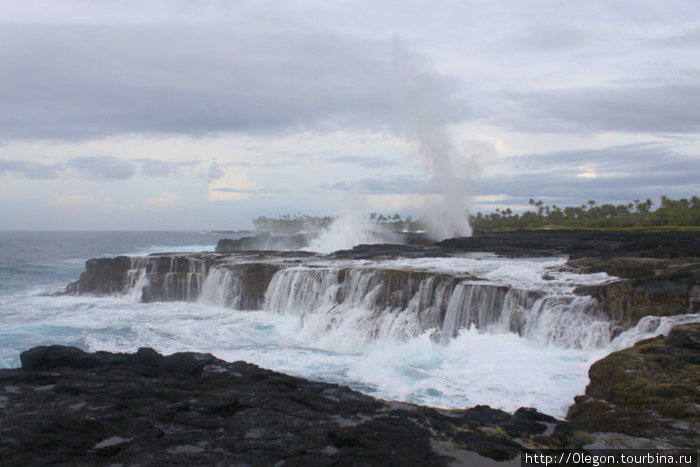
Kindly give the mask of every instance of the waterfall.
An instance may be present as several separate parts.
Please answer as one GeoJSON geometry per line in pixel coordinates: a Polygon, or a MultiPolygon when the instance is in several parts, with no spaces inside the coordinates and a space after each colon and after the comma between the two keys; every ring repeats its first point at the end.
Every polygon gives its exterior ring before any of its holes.
{"type": "Polygon", "coordinates": [[[135,301],[142,299],[143,289],[149,285],[146,270],[147,258],[141,257],[131,257],[131,266],[127,273],[125,288],[124,292],[135,301]]]}
{"type": "Polygon", "coordinates": [[[204,303],[227,306],[236,309],[240,309],[242,298],[242,282],[240,273],[225,267],[214,267],[209,272],[204,279],[198,301],[204,303]]]}
{"type": "Polygon", "coordinates": [[[152,255],[152,256],[131,258],[130,268],[124,270],[122,293],[135,297],[140,297],[142,302],[175,301],[200,302],[220,305],[237,309],[260,309],[264,294],[274,273],[282,267],[274,263],[254,262],[230,262],[217,256],[189,255],[152,255]]]}
{"type": "Polygon", "coordinates": [[[156,255],[145,257],[131,257],[131,267],[126,273],[124,293],[136,297],[140,297],[144,302],[161,301],[195,301],[200,295],[202,283],[207,274],[208,269],[206,260],[200,258],[184,256],[161,256],[156,255]]]}
{"type": "Polygon", "coordinates": [[[599,311],[599,304],[593,298],[586,296],[558,295],[551,295],[540,298],[526,313],[523,329],[520,334],[529,339],[544,344],[552,343],[568,347],[588,349],[599,348],[609,344],[613,336],[617,326],[602,315],[599,311]]]}
{"type": "Polygon", "coordinates": [[[362,334],[369,340],[387,336],[402,339],[414,337],[428,330],[435,330],[434,337],[445,343],[471,327],[488,332],[512,332],[539,343],[552,344],[573,348],[599,348],[609,343],[616,327],[599,313],[599,304],[592,298],[560,293],[554,294],[539,290],[529,290],[464,280],[445,275],[399,270],[359,268],[344,269],[334,268],[312,268],[301,266],[282,270],[275,274],[265,295],[264,308],[272,312],[298,314],[307,331],[319,336],[327,332],[350,332],[362,334]]]}
{"type": "Polygon", "coordinates": [[[339,286],[337,269],[322,269],[301,267],[284,269],[275,274],[265,294],[264,308],[279,313],[285,313],[302,314],[309,311],[332,307],[336,300],[336,296],[339,286]]]}
{"type": "Polygon", "coordinates": [[[551,287],[540,281],[521,281],[517,287],[493,280],[482,281],[460,275],[411,269],[402,264],[382,268],[381,264],[317,265],[286,266],[278,263],[252,262],[234,262],[218,257],[190,255],[153,255],[146,257],[132,258],[124,279],[124,292],[145,302],[162,301],[196,301],[244,310],[263,309],[271,312],[299,316],[301,329],[315,339],[325,338],[330,332],[347,340],[370,341],[385,337],[401,340],[409,339],[429,331],[435,341],[446,343],[470,328],[492,333],[513,333],[539,344],[588,349],[605,347],[620,329],[601,313],[599,303],[591,297],[574,295],[567,287],[551,287]]]}
{"type": "Polygon", "coordinates": [[[621,333],[613,340],[610,346],[610,351],[617,351],[625,348],[630,347],[640,340],[651,338],[661,335],[668,335],[675,326],[684,324],[700,322],[700,315],[696,313],[671,316],[646,316],[640,319],[636,326],[621,333]]]}

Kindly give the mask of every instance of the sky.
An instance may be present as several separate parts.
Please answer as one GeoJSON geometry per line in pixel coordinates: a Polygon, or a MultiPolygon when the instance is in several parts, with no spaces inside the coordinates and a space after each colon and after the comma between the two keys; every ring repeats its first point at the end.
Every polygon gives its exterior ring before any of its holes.
{"type": "Polygon", "coordinates": [[[151,0],[147,1],[7,0],[0,2],[0,230],[222,230],[250,228],[253,217],[287,214],[341,215],[350,210],[421,216],[439,199],[480,212],[527,209],[530,197],[560,206],[577,206],[591,199],[603,204],[700,195],[700,4],[697,0],[635,1],[380,1],[151,0]]]}

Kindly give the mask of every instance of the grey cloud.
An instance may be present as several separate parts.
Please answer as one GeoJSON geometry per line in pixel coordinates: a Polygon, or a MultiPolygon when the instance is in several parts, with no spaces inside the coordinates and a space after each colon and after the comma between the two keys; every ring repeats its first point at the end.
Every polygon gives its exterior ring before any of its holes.
{"type": "Polygon", "coordinates": [[[212,161],[209,167],[208,173],[208,177],[209,181],[216,179],[224,175],[224,172],[216,161],[212,161]]]}
{"type": "Polygon", "coordinates": [[[677,153],[662,144],[639,144],[585,151],[574,151],[517,157],[504,159],[501,163],[513,169],[514,174],[489,177],[476,182],[473,191],[481,195],[491,195],[506,194],[509,198],[525,200],[532,198],[545,197],[561,205],[570,205],[593,198],[600,202],[623,202],[665,194],[669,196],[680,197],[700,192],[700,158],[677,153]],[[594,178],[580,177],[580,165],[591,166],[599,175],[594,178]]]}
{"type": "Polygon", "coordinates": [[[67,167],[75,170],[81,177],[94,179],[117,180],[124,180],[130,178],[136,174],[136,167],[134,163],[116,158],[111,156],[91,156],[87,157],[78,157],[70,158],[67,163],[67,167]]]}
{"type": "Polygon", "coordinates": [[[339,182],[331,185],[331,188],[341,191],[352,191],[359,190],[366,194],[432,194],[439,193],[433,180],[408,176],[394,176],[396,177],[378,178],[369,178],[353,181],[339,182]]]}
{"type": "Polygon", "coordinates": [[[62,170],[62,164],[47,164],[23,161],[21,160],[0,160],[0,173],[10,173],[32,179],[54,179],[58,177],[62,170]]]}
{"type": "Polygon", "coordinates": [[[0,122],[0,136],[7,138],[89,138],[120,133],[141,132],[203,134],[221,131],[261,131],[329,125],[381,126],[393,123],[397,89],[390,42],[350,40],[338,35],[305,33],[262,33],[239,28],[186,25],[173,26],[153,25],[144,26],[30,25],[14,26],[6,23],[0,26],[0,99],[4,107],[0,122]]]}
{"type": "Polygon", "coordinates": [[[114,179],[121,180],[130,178],[137,174],[137,167],[141,168],[141,174],[152,177],[162,177],[170,175],[180,167],[189,163],[173,163],[152,159],[144,159],[124,160],[109,156],[89,156],[87,157],[77,157],[69,158],[65,164],[59,163],[48,164],[18,160],[0,160],[0,173],[11,173],[31,179],[56,179],[69,169],[75,171],[80,177],[88,179],[114,179]]]}
{"type": "Polygon", "coordinates": [[[347,164],[352,165],[357,165],[369,168],[376,168],[393,167],[397,165],[397,162],[393,160],[387,160],[386,158],[361,156],[339,156],[328,158],[324,161],[331,163],[347,164]]]}
{"type": "Polygon", "coordinates": [[[133,161],[138,163],[140,166],[140,173],[146,176],[155,177],[163,177],[171,175],[179,168],[181,164],[162,161],[161,160],[146,158],[148,159],[134,159],[133,161]]]}
{"type": "MultiPolygon", "coordinates": [[[[526,206],[528,198],[543,198],[559,206],[574,205],[592,199],[602,203],[620,203],[648,197],[659,197],[663,194],[674,197],[687,197],[700,192],[700,157],[678,153],[666,144],[649,143],[611,147],[595,150],[568,151],[503,158],[496,162],[509,169],[507,173],[471,181],[463,180],[473,195],[505,195],[510,203],[519,201],[526,206]],[[597,177],[581,177],[581,172],[596,171],[597,177]]],[[[370,178],[336,183],[322,188],[343,191],[359,191],[366,194],[439,194],[435,179],[406,176],[381,178],[370,178]]]]}
{"type": "Polygon", "coordinates": [[[652,44],[667,47],[677,48],[678,47],[690,47],[695,48],[700,45],[700,28],[694,28],[694,29],[652,40],[652,44]]]}
{"type": "Polygon", "coordinates": [[[700,85],[694,84],[656,86],[608,89],[583,89],[552,91],[514,96],[518,103],[503,120],[512,126],[522,130],[579,132],[608,131],[671,133],[695,132],[700,130],[700,85]]]}
{"type": "Polygon", "coordinates": [[[577,30],[573,27],[546,27],[544,28],[531,30],[524,33],[515,34],[495,44],[508,50],[512,50],[522,52],[536,52],[547,53],[566,52],[570,51],[585,44],[587,38],[592,37],[584,31],[577,30]]]}
{"type": "Polygon", "coordinates": [[[700,180],[700,157],[676,153],[665,144],[655,143],[645,143],[611,147],[595,150],[568,151],[520,157],[504,163],[524,172],[535,172],[555,174],[572,174],[576,176],[588,166],[592,167],[604,177],[607,173],[618,178],[660,177],[666,174],[670,177],[689,174],[700,180]]]}
{"type": "Polygon", "coordinates": [[[211,188],[210,191],[217,192],[239,193],[247,194],[252,193],[259,193],[260,191],[256,189],[247,189],[227,188],[224,187],[220,188],[211,188]]]}

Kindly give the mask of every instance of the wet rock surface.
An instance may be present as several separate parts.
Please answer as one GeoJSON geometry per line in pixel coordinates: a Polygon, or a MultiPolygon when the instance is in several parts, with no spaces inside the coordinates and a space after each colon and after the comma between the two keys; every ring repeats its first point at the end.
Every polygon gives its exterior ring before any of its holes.
{"type": "Polygon", "coordinates": [[[121,292],[124,288],[128,270],[131,268],[131,257],[119,256],[112,258],[96,258],[87,260],[85,264],[86,269],[81,275],[80,279],[68,285],[66,291],[67,293],[76,294],[91,293],[101,295],[116,293],[121,292]]]}
{"type": "Polygon", "coordinates": [[[700,258],[692,257],[670,259],[634,257],[620,257],[607,259],[589,258],[570,259],[567,264],[576,269],[587,272],[605,272],[620,279],[602,285],[579,288],[578,293],[591,295],[598,300],[604,313],[612,320],[624,328],[628,328],[637,324],[640,319],[646,316],[670,316],[700,312],[700,258]]]}
{"type": "MultiPolygon", "coordinates": [[[[512,415],[483,406],[461,411],[443,411],[406,404],[381,402],[337,386],[310,382],[263,370],[243,362],[225,363],[208,356],[188,353],[164,358],[146,349],[135,355],[85,354],[79,351],[36,350],[24,355],[25,369],[0,371],[0,457],[19,462],[86,462],[125,463],[138,458],[145,464],[199,463],[239,463],[243,465],[320,465],[444,465],[468,450],[495,459],[508,459],[518,454],[521,446],[572,447],[579,445],[618,447],[692,447],[698,445],[700,324],[679,326],[670,334],[610,355],[591,366],[591,384],[569,411],[569,425],[528,409],[512,415]]],[[[603,313],[621,329],[629,329],[645,316],[667,316],[700,312],[700,232],[537,231],[487,234],[435,243],[417,237],[403,245],[361,245],[322,258],[376,260],[388,258],[444,257],[473,253],[493,253],[509,257],[570,256],[566,267],[581,272],[605,272],[616,278],[604,284],[579,288],[578,293],[596,298],[603,313]]],[[[208,267],[226,261],[230,256],[246,254],[245,295],[252,298],[247,308],[258,308],[274,272],[281,268],[294,265],[315,253],[257,251],[240,253],[187,255],[189,263],[203,261],[208,267]]],[[[106,294],[124,290],[131,265],[129,257],[90,259],[80,280],[69,287],[68,292],[106,294]]],[[[424,273],[385,270],[381,290],[388,302],[405,306],[410,283],[424,273]]],[[[172,255],[161,255],[162,269],[168,274],[193,274],[192,268],[172,255]]],[[[349,273],[340,268],[339,277],[349,273]]]]}
{"type": "Polygon", "coordinates": [[[700,231],[618,231],[576,230],[535,230],[513,232],[476,234],[471,237],[450,239],[437,243],[439,247],[450,250],[491,252],[506,256],[541,256],[564,255],[574,258],[592,257],[609,259],[619,257],[671,258],[692,257],[700,257],[700,231]]]}
{"type": "Polygon", "coordinates": [[[594,363],[589,370],[590,383],[584,395],[575,398],[575,403],[569,410],[567,418],[577,429],[592,433],[590,440],[607,438],[603,433],[619,433],[647,440],[646,446],[659,447],[667,446],[697,448],[700,443],[700,323],[676,326],[667,337],[661,336],[640,342],[631,348],[616,352],[594,363]]]}
{"type": "MultiPolygon", "coordinates": [[[[358,245],[354,248],[333,253],[332,257],[352,259],[368,259],[376,257],[437,257],[468,252],[485,252],[514,257],[557,256],[565,255],[574,258],[592,257],[599,258],[632,257],[665,258],[700,257],[700,231],[642,231],[562,230],[532,230],[508,232],[475,232],[473,236],[433,242],[422,233],[388,232],[378,236],[379,243],[358,245]]],[[[221,239],[216,248],[217,253],[230,253],[255,250],[291,250],[308,247],[317,234],[276,235],[264,232],[256,235],[239,239],[221,239]]]]}
{"type": "Polygon", "coordinates": [[[218,253],[230,253],[243,251],[262,250],[295,250],[307,247],[313,239],[317,238],[318,234],[312,233],[302,233],[286,235],[277,235],[267,232],[263,232],[258,234],[237,239],[221,239],[217,244],[215,250],[218,253]]]}
{"type": "Polygon", "coordinates": [[[52,346],[34,348],[21,354],[22,369],[0,370],[0,458],[5,465],[83,465],[87,464],[194,465],[448,465],[467,450],[497,460],[515,458],[523,447],[571,447],[573,429],[566,423],[530,409],[520,409],[513,415],[484,406],[450,411],[377,400],[337,385],[315,382],[280,374],[244,362],[226,363],[208,354],[180,353],[165,357],[146,347],[133,354],[87,353],[72,347],[52,346]]]}

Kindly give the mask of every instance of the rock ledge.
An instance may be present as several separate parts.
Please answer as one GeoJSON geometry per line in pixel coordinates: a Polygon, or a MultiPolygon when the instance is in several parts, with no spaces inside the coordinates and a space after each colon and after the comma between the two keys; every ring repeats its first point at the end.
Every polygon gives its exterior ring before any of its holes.
{"type": "Polygon", "coordinates": [[[449,411],[373,399],[342,386],[305,380],[267,370],[244,362],[227,363],[208,354],[182,353],[165,356],[145,347],[134,354],[90,353],[69,346],[36,347],[21,354],[22,369],[0,370],[0,459],[8,465],[68,464],[213,465],[448,465],[469,451],[498,460],[513,459],[523,447],[571,447],[573,432],[569,424],[531,409],[519,409],[514,415],[485,406],[449,411]]]}

